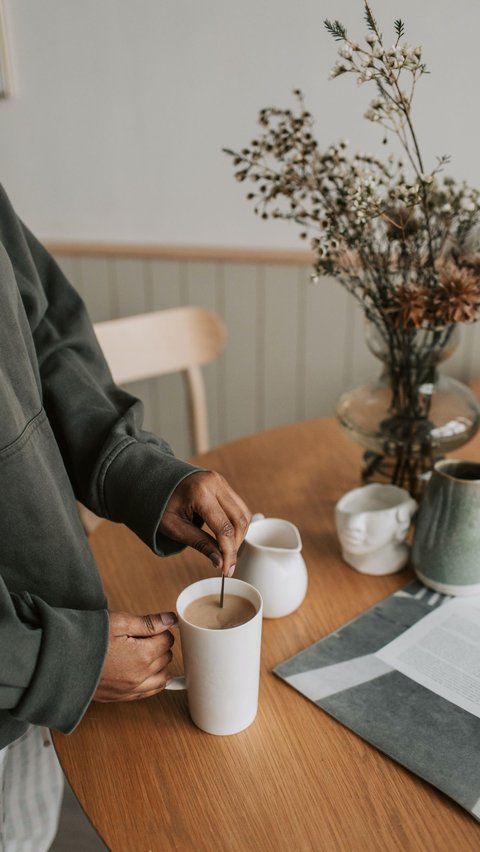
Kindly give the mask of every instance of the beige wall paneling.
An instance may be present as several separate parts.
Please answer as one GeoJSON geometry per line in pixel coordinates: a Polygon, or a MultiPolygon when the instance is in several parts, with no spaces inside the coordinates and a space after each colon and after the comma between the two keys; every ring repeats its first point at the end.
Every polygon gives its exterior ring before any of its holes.
{"type": "MultiPolygon", "coordinates": [[[[200,306],[216,312],[223,317],[224,313],[224,267],[222,262],[198,262],[188,261],[185,265],[185,284],[183,296],[187,304],[200,306]]],[[[224,353],[218,359],[202,368],[205,381],[209,416],[210,440],[212,447],[226,440],[224,421],[225,404],[224,381],[224,353]]],[[[228,345],[228,328],[227,330],[227,347],[228,345]]]]}
{"type": "Polygon", "coordinates": [[[81,297],[85,300],[81,266],[79,258],[72,255],[53,254],[54,258],[68,280],[75,288],[81,297]]]}
{"type": "MultiPolygon", "coordinates": [[[[197,260],[172,258],[71,255],[57,253],[56,258],[63,271],[85,300],[93,321],[186,304],[197,304],[214,310],[224,317],[227,328],[227,350],[216,363],[205,368],[212,445],[279,424],[333,413],[336,398],[343,390],[380,375],[382,365],[369,351],[365,341],[364,316],[361,307],[335,280],[322,279],[316,284],[310,283],[310,269],[307,265],[252,261],[243,263],[225,259],[197,260]]],[[[163,435],[172,445],[176,454],[186,459],[191,451],[185,390],[180,375],[173,375],[128,386],[129,391],[142,398],[146,411],[145,427],[163,435]]],[[[463,327],[460,347],[441,370],[464,381],[480,376],[480,323],[463,327]]]]}
{"type": "Polygon", "coordinates": [[[79,266],[81,278],[82,292],[92,322],[103,321],[114,317],[114,304],[112,283],[113,267],[107,258],[99,257],[86,257],[82,256],[76,258],[76,262],[79,266]]]}
{"type": "Polygon", "coordinates": [[[307,308],[307,296],[308,288],[312,286],[310,268],[303,266],[298,266],[295,271],[296,275],[297,301],[297,372],[295,386],[295,398],[296,420],[304,420],[307,416],[306,382],[307,336],[306,326],[307,308]]]}
{"type": "MultiPolygon", "coordinates": [[[[177,456],[187,458],[192,451],[188,420],[187,400],[183,377],[178,373],[159,377],[154,384],[157,414],[156,431],[168,440],[177,456]]],[[[146,271],[150,284],[152,310],[164,310],[180,306],[185,303],[186,275],[185,264],[177,260],[152,259],[147,261],[146,271]]]]}
{"type": "Polygon", "coordinates": [[[468,331],[468,361],[466,365],[467,373],[463,378],[463,380],[468,382],[472,380],[480,378],[480,321],[467,327],[468,331]]]}
{"type": "Polygon", "coordinates": [[[298,321],[299,300],[298,271],[296,267],[269,265],[265,269],[264,336],[264,362],[258,365],[264,372],[264,429],[285,423],[294,422],[297,418],[297,387],[299,354],[298,321]]]}
{"type": "Polygon", "coordinates": [[[468,382],[471,370],[472,352],[474,347],[475,331],[475,326],[469,325],[463,325],[460,329],[460,342],[458,348],[450,358],[440,368],[442,372],[462,381],[468,382]]]}
{"type": "Polygon", "coordinates": [[[115,317],[122,317],[144,313],[151,310],[151,290],[150,281],[146,273],[146,261],[142,258],[122,258],[112,260],[114,275],[114,303],[113,308],[115,317]]]}
{"type": "Polygon", "coordinates": [[[349,310],[351,297],[334,279],[322,278],[315,284],[305,282],[305,334],[306,338],[305,355],[305,416],[309,418],[333,414],[336,399],[345,386],[346,377],[351,373],[350,361],[351,352],[346,320],[349,310]]]}
{"type": "Polygon", "coordinates": [[[464,372],[460,378],[467,383],[480,374],[480,323],[476,322],[465,327],[465,351],[463,363],[464,372]]]}
{"type": "MultiPolygon", "coordinates": [[[[365,340],[366,328],[365,317],[362,308],[353,296],[347,292],[345,339],[345,346],[346,354],[344,384],[340,389],[339,393],[346,389],[353,387],[365,382],[374,380],[380,376],[382,369],[382,364],[370,351],[365,340]]],[[[342,286],[336,282],[338,287],[342,286]]]]}
{"type": "Polygon", "coordinates": [[[185,264],[176,260],[152,259],[147,262],[147,266],[151,283],[151,288],[152,310],[163,310],[178,307],[185,303],[184,297],[186,286],[185,280],[186,276],[185,264]]]}
{"type": "MultiPolygon", "coordinates": [[[[111,318],[118,318],[147,312],[151,310],[151,292],[150,283],[146,269],[146,261],[141,258],[116,258],[110,261],[111,273],[111,318]]],[[[149,431],[155,432],[159,431],[158,415],[156,403],[155,385],[156,379],[151,379],[129,383],[125,388],[129,392],[140,399],[144,406],[144,428],[149,431]]]]}
{"type": "Polygon", "coordinates": [[[259,279],[262,267],[251,264],[241,264],[229,263],[224,266],[224,317],[227,329],[227,341],[224,359],[224,398],[225,402],[224,419],[224,440],[229,440],[253,433],[257,428],[257,378],[260,373],[257,358],[257,342],[260,336],[260,330],[257,326],[258,320],[258,301],[259,279]]]}

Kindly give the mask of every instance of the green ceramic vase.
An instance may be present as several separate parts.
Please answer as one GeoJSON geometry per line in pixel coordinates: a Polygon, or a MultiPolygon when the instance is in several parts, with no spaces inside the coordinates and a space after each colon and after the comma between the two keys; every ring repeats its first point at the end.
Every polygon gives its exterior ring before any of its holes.
{"type": "Polygon", "coordinates": [[[425,492],[417,518],[412,547],[412,562],[417,575],[424,584],[439,592],[450,595],[469,595],[480,594],[480,464],[468,461],[447,459],[437,462],[425,492]]]}

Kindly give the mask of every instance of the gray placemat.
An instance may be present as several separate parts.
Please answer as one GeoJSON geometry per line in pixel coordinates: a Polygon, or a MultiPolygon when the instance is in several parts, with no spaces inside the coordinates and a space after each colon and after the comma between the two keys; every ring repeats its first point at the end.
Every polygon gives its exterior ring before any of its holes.
{"type": "Polygon", "coordinates": [[[416,683],[372,655],[378,650],[450,598],[430,591],[417,581],[413,581],[331,634],[276,667],[274,673],[362,738],[452,798],[480,821],[480,719],[416,683]]]}

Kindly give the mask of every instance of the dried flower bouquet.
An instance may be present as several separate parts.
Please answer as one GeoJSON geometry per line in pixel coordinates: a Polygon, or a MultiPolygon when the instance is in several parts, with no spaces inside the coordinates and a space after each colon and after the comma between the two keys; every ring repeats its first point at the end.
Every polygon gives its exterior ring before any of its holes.
{"type": "Polygon", "coordinates": [[[389,154],[384,159],[364,153],[349,155],[346,140],[322,149],[315,136],[313,115],[306,109],[302,92],[295,89],[296,109],[264,108],[259,115],[260,133],[242,151],[225,150],[233,159],[236,180],[253,184],[248,194],[259,217],[292,220],[300,226],[302,239],[310,238],[314,256],[314,280],[324,275],[334,276],[355,298],[388,347],[392,390],[388,421],[399,441],[393,481],[410,482],[418,475],[411,457],[420,419],[423,436],[432,400],[418,394],[418,387],[430,380],[437,352],[447,345],[455,324],[475,321],[480,315],[480,191],[443,174],[449,156],[438,156],[434,168],[426,169],[413,123],[412,106],[417,81],[427,72],[420,47],[410,47],[404,40],[404,22],[395,20],[393,44],[388,47],[368,2],[364,3],[367,32],[362,44],[350,38],[341,22],[325,20],[326,29],[339,44],[338,60],[330,72],[330,78],[353,73],[358,83],[375,86],[375,95],[364,117],[381,128],[385,146],[393,135],[401,145],[402,155],[389,154]]]}

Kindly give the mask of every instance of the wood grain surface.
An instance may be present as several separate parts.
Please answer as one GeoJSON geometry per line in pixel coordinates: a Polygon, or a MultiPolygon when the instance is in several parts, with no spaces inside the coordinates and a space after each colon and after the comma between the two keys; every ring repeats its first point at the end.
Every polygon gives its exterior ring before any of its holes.
{"type": "MultiPolygon", "coordinates": [[[[184,693],[166,693],[143,701],[124,704],[92,704],[76,731],[67,737],[56,733],[55,743],[63,768],[85,811],[112,852],[160,852],[170,849],[201,852],[264,850],[298,852],[388,852],[408,850],[415,852],[471,852],[480,848],[480,825],[448,798],[377,751],[272,674],[272,667],[335,629],[410,580],[409,569],[388,577],[366,577],[342,563],[333,523],[334,504],[344,492],[358,485],[360,450],[342,435],[335,420],[323,419],[272,430],[216,448],[201,458],[202,463],[223,473],[254,511],[291,520],[300,528],[309,575],[309,589],[303,606],[289,617],[264,621],[259,713],[250,729],[231,737],[215,737],[197,730],[190,720],[184,693]]],[[[143,613],[174,608],[176,597],[187,583],[212,574],[208,561],[191,551],[163,560],[156,557],[124,527],[104,523],[93,536],[92,544],[106,587],[110,608],[143,613]]],[[[464,448],[463,457],[480,458],[479,440],[464,448]]],[[[179,641],[172,672],[181,670],[179,641]]]]}

